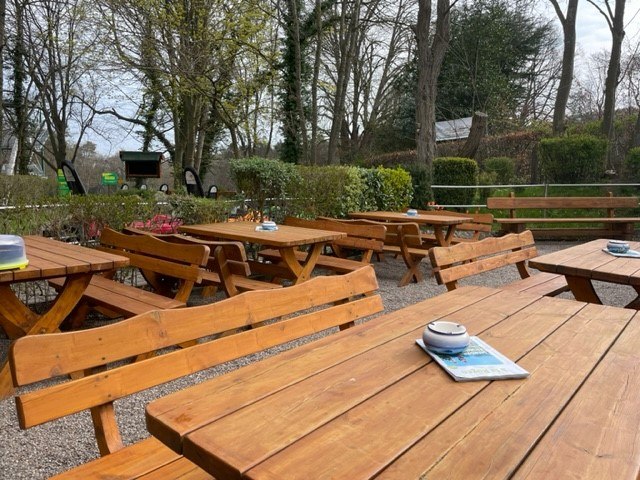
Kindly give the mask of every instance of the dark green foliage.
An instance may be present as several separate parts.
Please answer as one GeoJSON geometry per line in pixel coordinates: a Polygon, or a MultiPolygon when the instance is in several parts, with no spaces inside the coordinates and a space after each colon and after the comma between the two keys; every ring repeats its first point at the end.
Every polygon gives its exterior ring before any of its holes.
{"type": "Polygon", "coordinates": [[[486,159],[483,163],[483,168],[482,170],[495,178],[495,184],[509,185],[513,182],[515,175],[515,164],[514,160],[508,157],[492,157],[486,159]]]}
{"type": "Polygon", "coordinates": [[[367,186],[367,191],[373,195],[374,203],[378,210],[391,210],[396,211],[406,209],[410,204],[413,194],[412,180],[410,174],[400,166],[393,169],[381,167],[378,168],[369,170],[366,178],[367,186]]]}
{"type": "Polygon", "coordinates": [[[243,159],[231,160],[230,165],[231,175],[237,187],[238,192],[242,192],[245,198],[249,200],[251,208],[260,212],[264,212],[268,201],[270,207],[280,207],[285,199],[288,187],[298,174],[295,165],[282,161],[255,157],[243,159]]]}
{"type": "MultiPolygon", "coordinates": [[[[433,160],[433,185],[477,185],[479,169],[476,161],[468,158],[452,157],[440,157],[433,160]]],[[[467,205],[472,203],[477,189],[473,187],[471,188],[441,189],[434,189],[434,197],[437,204],[444,205],[467,205]]]]}
{"type": "Polygon", "coordinates": [[[318,216],[345,217],[349,212],[364,209],[370,206],[366,202],[364,197],[366,186],[363,173],[365,169],[349,166],[325,166],[319,167],[299,166],[297,176],[288,188],[290,201],[288,203],[289,214],[309,218],[314,218],[318,216]]]}
{"type": "Polygon", "coordinates": [[[527,83],[535,73],[529,70],[530,61],[536,57],[556,35],[549,23],[545,24],[530,13],[522,2],[502,0],[477,0],[479,1],[458,3],[452,11],[451,20],[451,41],[449,49],[445,57],[438,83],[438,120],[470,116],[478,110],[488,114],[492,127],[501,120],[505,121],[513,116],[524,95],[527,83]]]}
{"type": "Polygon", "coordinates": [[[602,179],[605,169],[605,162],[607,147],[607,140],[588,135],[576,135],[574,136],[541,139],[539,146],[539,156],[540,168],[545,181],[551,183],[583,183],[596,182],[602,179]]]}
{"type": "Polygon", "coordinates": [[[413,189],[413,196],[409,206],[414,208],[423,209],[427,208],[428,203],[433,200],[433,194],[431,190],[430,171],[425,166],[413,164],[405,167],[411,176],[413,189]]]}
{"type": "Polygon", "coordinates": [[[636,182],[640,181],[640,147],[634,147],[629,150],[626,156],[625,161],[625,177],[631,181],[636,182]]]}

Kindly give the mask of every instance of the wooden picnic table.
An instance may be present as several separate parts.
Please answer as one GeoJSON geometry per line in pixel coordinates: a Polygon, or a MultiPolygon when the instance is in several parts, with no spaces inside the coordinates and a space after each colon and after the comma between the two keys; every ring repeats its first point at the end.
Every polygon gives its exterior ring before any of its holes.
{"type": "Polygon", "coordinates": [[[342,232],[312,229],[283,225],[278,225],[275,231],[262,230],[259,223],[251,222],[226,222],[220,223],[193,225],[184,225],[178,228],[180,232],[207,239],[222,239],[233,240],[274,247],[279,250],[283,268],[278,269],[273,265],[268,265],[258,262],[251,262],[251,271],[259,273],[274,274],[278,277],[290,278],[297,284],[305,281],[310,278],[311,274],[326,243],[346,237],[346,233],[342,232]],[[310,246],[305,259],[301,261],[296,257],[296,250],[302,246],[310,246]]]}
{"type": "Polygon", "coordinates": [[[634,394],[640,386],[640,314],[631,310],[491,288],[467,286],[376,318],[358,326],[255,363],[152,402],[147,406],[147,426],[154,436],[219,479],[346,478],[350,479],[479,478],[595,478],[636,479],[640,469],[640,397],[634,394]],[[467,329],[530,372],[529,378],[519,380],[456,382],[415,344],[426,324],[440,318],[465,324],[467,329]]]}
{"type": "Polygon", "coordinates": [[[454,236],[456,226],[463,223],[472,222],[472,217],[446,215],[422,213],[414,215],[409,215],[403,212],[383,211],[370,211],[368,212],[355,212],[349,213],[349,217],[356,219],[360,219],[390,222],[412,222],[433,227],[435,239],[438,246],[449,246],[454,236]]]}
{"type": "MultiPolygon", "coordinates": [[[[0,325],[11,340],[27,335],[55,332],[79,302],[94,273],[106,271],[129,265],[129,258],[104,252],[39,236],[24,236],[25,247],[28,264],[25,268],[0,271],[0,325]],[[66,281],[47,311],[41,314],[35,312],[21,300],[10,286],[17,283],[50,279],[56,277],[65,277],[66,281]]],[[[0,373],[0,399],[8,396],[12,393],[11,378],[7,362],[3,361],[0,373]]]]}
{"type": "MultiPolygon", "coordinates": [[[[537,257],[529,260],[529,266],[545,272],[550,272],[564,275],[568,285],[575,298],[581,301],[600,304],[602,303],[593,285],[594,280],[631,286],[639,296],[628,304],[628,308],[640,309],[640,258],[617,257],[605,252],[608,239],[598,239],[537,257]]],[[[631,249],[640,251],[640,242],[629,242],[631,249]]]]}

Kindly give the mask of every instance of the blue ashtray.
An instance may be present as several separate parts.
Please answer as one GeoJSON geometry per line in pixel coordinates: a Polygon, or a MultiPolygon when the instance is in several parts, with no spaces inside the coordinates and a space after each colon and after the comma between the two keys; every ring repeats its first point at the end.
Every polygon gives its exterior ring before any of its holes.
{"type": "Polygon", "coordinates": [[[277,226],[275,222],[271,221],[265,221],[261,223],[261,228],[264,230],[277,230],[277,226]]]}
{"type": "Polygon", "coordinates": [[[418,214],[417,210],[413,209],[410,209],[405,213],[409,216],[416,216],[418,214]]]}
{"type": "Polygon", "coordinates": [[[628,242],[617,240],[610,240],[607,244],[607,250],[612,253],[623,254],[629,252],[630,246],[628,242]]]}

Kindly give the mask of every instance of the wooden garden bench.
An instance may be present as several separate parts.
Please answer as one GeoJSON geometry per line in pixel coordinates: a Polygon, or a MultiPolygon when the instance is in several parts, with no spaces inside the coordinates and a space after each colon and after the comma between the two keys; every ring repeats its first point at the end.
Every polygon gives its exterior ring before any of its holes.
{"type": "MultiPolygon", "coordinates": [[[[330,246],[334,255],[320,255],[316,264],[318,268],[327,269],[339,273],[348,273],[370,263],[373,253],[382,252],[386,231],[386,225],[363,225],[351,223],[344,223],[337,220],[323,217],[315,220],[302,219],[294,217],[286,217],[283,224],[298,227],[342,232],[347,233],[346,237],[331,242],[330,246]],[[358,253],[359,259],[348,258],[354,251],[358,253]]],[[[276,262],[281,258],[278,249],[264,249],[258,254],[268,260],[276,262]]],[[[304,260],[307,252],[300,251],[295,254],[300,261],[304,260]]]]}
{"type": "Polygon", "coordinates": [[[221,286],[228,297],[233,296],[240,292],[256,290],[274,289],[281,288],[282,285],[250,277],[251,271],[244,246],[241,242],[233,241],[216,241],[200,239],[186,235],[176,234],[157,234],[131,227],[125,227],[122,232],[129,234],[152,236],[163,241],[185,245],[206,245],[210,250],[211,254],[202,275],[201,285],[203,286],[202,296],[213,296],[221,286]],[[213,253],[217,247],[222,247],[222,252],[218,254],[219,259],[214,258],[213,253]]]}
{"type": "MultiPolygon", "coordinates": [[[[126,235],[105,227],[101,235],[99,250],[128,257],[130,261],[130,266],[138,268],[153,291],[149,291],[113,280],[114,272],[107,276],[94,275],[84,293],[81,301],[71,317],[71,326],[76,328],[81,325],[89,309],[95,309],[110,317],[130,317],[152,310],[185,307],[194,285],[202,280],[204,270],[200,267],[206,266],[210,252],[209,247],[205,245],[185,245],[180,248],[151,236],[142,236],[126,235]]],[[[50,284],[55,288],[61,288],[64,284],[64,278],[50,280],[50,284]]]]}
{"type": "Polygon", "coordinates": [[[532,233],[526,231],[519,234],[510,234],[500,237],[489,237],[473,243],[461,243],[447,247],[433,247],[429,252],[430,259],[438,284],[444,284],[449,291],[457,288],[460,279],[512,265],[516,266],[522,279],[500,287],[504,288],[527,292],[539,295],[554,296],[569,290],[564,276],[550,273],[540,273],[532,276],[527,268],[526,261],[537,256],[537,251],[532,233]]]}
{"type": "Polygon", "coordinates": [[[113,403],[119,399],[184,376],[279,345],[335,328],[346,329],[355,321],[383,310],[381,297],[375,293],[378,287],[373,267],[366,266],[346,275],[314,278],[302,284],[277,290],[248,292],[208,305],[172,310],[154,311],[102,327],[72,332],[22,337],[12,345],[9,358],[14,384],[18,386],[30,385],[29,391],[16,395],[16,403],[20,426],[25,429],[90,409],[101,457],[59,475],[57,479],[152,478],[211,479],[209,475],[152,436],[125,448],[118,427],[113,403]],[[182,349],[169,348],[249,326],[255,327],[232,335],[223,336],[182,349]],[[158,355],[133,363],[122,362],[158,350],[158,355]],[[84,371],[84,377],[68,374],[84,371]],[[61,383],[51,383],[52,378],[60,379],[61,383]]]}
{"type": "MultiPolygon", "coordinates": [[[[486,236],[491,234],[494,218],[492,213],[463,213],[446,210],[418,210],[418,214],[439,215],[466,217],[472,217],[472,222],[463,223],[456,226],[456,230],[451,240],[451,244],[466,242],[474,242],[480,239],[482,235],[486,236]]],[[[423,241],[436,245],[437,241],[434,233],[422,233],[423,241]]]]}
{"type": "Polygon", "coordinates": [[[390,253],[401,256],[407,268],[407,270],[399,282],[398,286],[404,286],[413,281],[417,283],[424,279],[420,266],[421,261],[428,256],[428,250],[430,246],[422,241],[422,233],[418,224],[411,222],[386,222],[364,219],[339,220],[347,224],[373,225],[386,226],[386,232],[384,241],[383,252],[390,253]]]}
{"type": "Polygon", "coordinates": [[[608,196],[600,197],[516,197],[512,191],[509,197],[491,197],[487,199],[487,207],[491,209],[508,210],[508,218],[494,218],[500,225],[503,233],[518,233],[528,229],[532,230],[536,238],[578,237],[582,236],[612,238],[633,239],[635,223],[640,222],[640,217],[615,217],[615,209],[638,209],[638,197],[615,197],[610,192],[608,196]],[[559,217],[555,216],[546,217],[516,216],[520,210],[542,209],[553,214],[553,210],[564,209],[572,209],[585,210],[586,216],[559,217]],[[585,226],[578,227],[571,224],[588,224],[585,226]],[[556,227],[547,227],[554,224],[556,227]],[[558,224],[567,224],[559,227],[558,224]]]}

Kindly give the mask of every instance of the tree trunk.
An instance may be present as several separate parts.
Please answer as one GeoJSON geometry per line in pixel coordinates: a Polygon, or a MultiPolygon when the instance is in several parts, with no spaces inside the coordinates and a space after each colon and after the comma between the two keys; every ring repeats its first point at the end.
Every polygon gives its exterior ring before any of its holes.
{"type": "Polygon", "coordinates": [[[564,16],[557,0],[550,0],[553,5],[562,26],[564,40],[563,47],[562,70],[554,107],[553,122],[553,135],[561,135],[565,129],[565,119],[566,109],[572,85],[574,66],[576,35],[576,20],[578,4],[578,0],[569,0],[567,7],[567,12],[564,16]]]}
{"type": "Polygon", "coordinates": [[[0,146],[4,146],[4,121],[3,123],[4,115],[4,74],[3,76],[4,68],[5,40],[5,30],[6,8],[6,0],[0,0],[0,146]]]}
{"type": "Polygon", "coordinates": [[[480,112],[475,112],[472,119],[472,123],[469,135],[459,154],[460,157],[469,158],[474,158],[476,154],[482,139],[485,135],[487,129],[488,117],[486,113],[480,112]]]}
{"type": "Polygon", "coordinates": [[[614,132],[613,126],[615,115],[616,92],[619,81],[622,42],[624,38],[624,16],[625,0],[615,0],[615,14],[611,14],[608,0],[605,2],[609,12],[608,22],[612,36],[612,46],[607,75],[605,82],[605,92],[604,111],[602,125],[602,132],[609,139],[611,148],[614,132]]]}
{"type": "Polygon", "coordinates": [[[445,54],[449,44],[450,22],[450,0],[438,0],[437,5],[436,30],[430,47],[428,43],[429,37],[429,26],[431,15],[431,5],[430,0],[418,0],[418,19],[416,28],[418,64],[418,81],[416,99],[416,159],[419,164],[425,165],[430,172],[435,153],[435,105],[437,94],[437,81],[445,54]]]}

